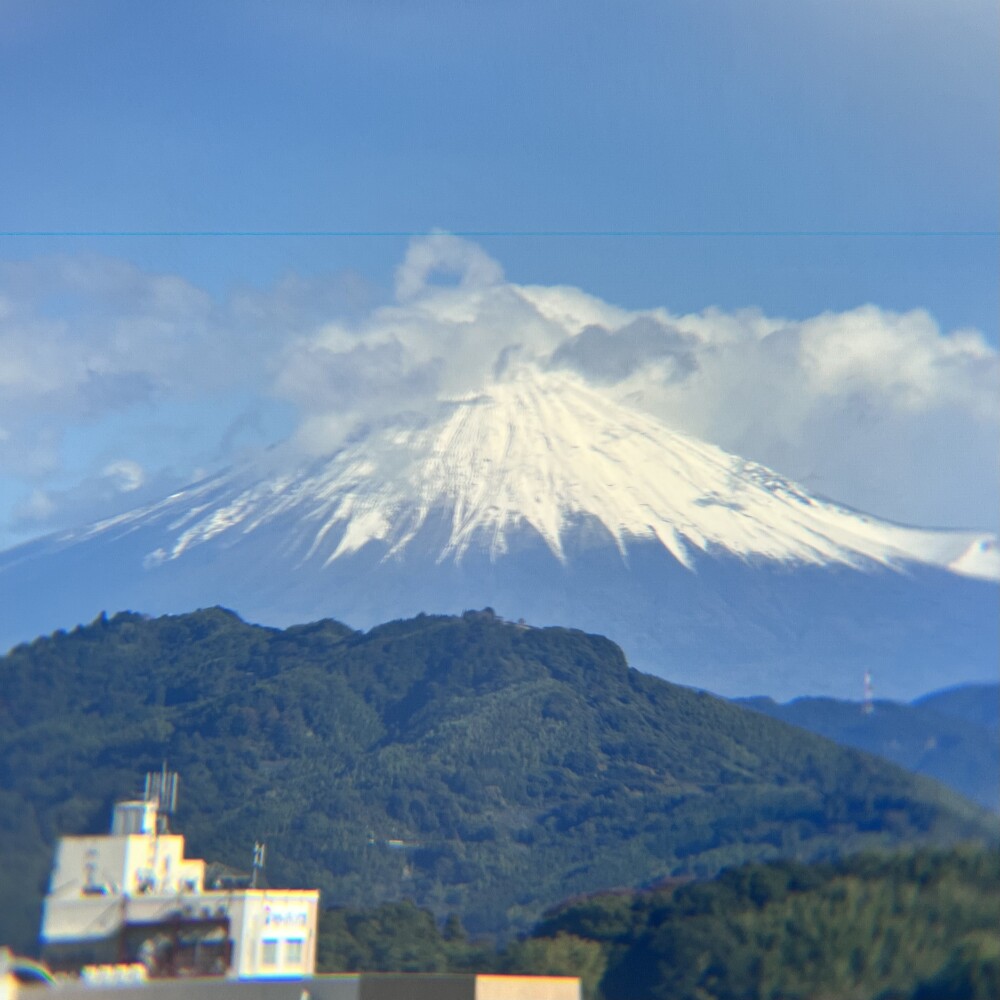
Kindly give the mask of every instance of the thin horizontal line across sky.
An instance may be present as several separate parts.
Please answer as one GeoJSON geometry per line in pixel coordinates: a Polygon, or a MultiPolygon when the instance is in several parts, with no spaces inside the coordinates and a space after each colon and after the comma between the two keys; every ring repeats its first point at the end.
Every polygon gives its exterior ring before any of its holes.
{"type": "Polygon", "coordinates": [[[53,238],[138,238],[142,237],[177,238],[359,238],[426,237],[437,235],[448,235],[471,238],[507,237],[520,238],[825,238],[999,238],[1000,230],[678,230],[665,229],[649,230],[583,229],[579,230],[493,230],[487,229],[465,230],[420,230],[414,229],[376,230],[106,230],[0,230],[0,237],[53,238]]]}

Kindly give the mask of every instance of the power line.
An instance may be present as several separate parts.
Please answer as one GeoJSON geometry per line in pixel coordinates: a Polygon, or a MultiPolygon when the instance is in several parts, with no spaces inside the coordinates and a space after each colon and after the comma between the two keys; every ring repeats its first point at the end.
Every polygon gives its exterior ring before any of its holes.
{"type": "Polygon", "coordinates": [[[469,238],[634,238],[643,239],[666,238],[958,238],[993,239],[1000,238],[1000,230],[813,230],[663,229],[635,230],[604,229],[554,230],[505,230],[501,229],[431,230],[408,229],[388,230],[280,230],[276,229],[218,230],[145,230],[34,230],[0,230],[0,238],[408,238],[447,235],[469,238]]]}

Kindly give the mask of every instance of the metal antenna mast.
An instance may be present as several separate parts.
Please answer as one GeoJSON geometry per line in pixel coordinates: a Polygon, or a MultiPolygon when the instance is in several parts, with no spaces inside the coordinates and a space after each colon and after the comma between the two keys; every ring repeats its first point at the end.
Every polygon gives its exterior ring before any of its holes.
{"type": "Polygon", "coordinates": [[[252,876],[251,877],[251,888],[256,889],[264,870],[265,865],[266,845],[262,842],[255,842],[254,846],[252,876]]]}
{"type": "Polygon", "coordinates": [[[164,761],[160,772],[147,772],[145,777],[144,800],[148,802],[156,801],[158,805],[157,814],[161,833],[167,832],[167,817],[176,814],[179,778],[177,772],[168,771],[166,761],[164,761]]]}
{"type": "Polygon", "coordinates": [[[864,699],[861,712],[865,715],[869,715],[873,713],[874,709],[872,677],[870,670],[866,670],[864,676],[864,699]]]}

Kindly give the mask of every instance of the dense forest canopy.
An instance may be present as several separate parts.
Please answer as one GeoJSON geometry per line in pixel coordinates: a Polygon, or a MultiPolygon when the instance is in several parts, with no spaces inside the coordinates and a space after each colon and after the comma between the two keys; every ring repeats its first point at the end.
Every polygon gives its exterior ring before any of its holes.
{"type": "Polygon", "coordinates": [[[455,916],[439,927],[432,914],[409,903],[386,904],[373,910],[335,909],[323,915],[318,962],[323,970],[496,971],[581,976],[585,997],[606,1000],[758,1000],[777,997],[837,1000],[995,1000],[1000,991],[1000,854],[965,848],[946,852],[924,851],[887,855],[860,855],[835,863],[774,862],[730,868],[711,881],[680,881],[645,891],[598,894],[571,901],[546,914],[532,932],[498,951],[466,938],[455,916]]]}
{"type": "Polygon", "coordinates": [[[634,671],[613,642],[578,631],[511,624],[486,611],[392,622],[362,634],[330,620],[279,630],[250,625],[221,608],[151,620],[128,612],[16,648],[0,661],[0,844],[8,863],[0,876],[0,937],[21,948],[32,945],[53,845],[60,834],[103,831],[114,799],[135,792],[140,775],[167,760],[181,775],[181,803],[175,826],[187,835],[189,854],[247,869],[254,839],[267,841],[271,883],[322,888],[326,905],[364,906],[409,898],[440,917],[456,912],[470,933],[509,936],[529,927],[544,909],[571,894],[651,883],[670,875],[709,876],[727,865],[770,858],[821,859],[861,849],[995,837],[995,823],[983,811],[934,783],[736,705],[634,671]]]}

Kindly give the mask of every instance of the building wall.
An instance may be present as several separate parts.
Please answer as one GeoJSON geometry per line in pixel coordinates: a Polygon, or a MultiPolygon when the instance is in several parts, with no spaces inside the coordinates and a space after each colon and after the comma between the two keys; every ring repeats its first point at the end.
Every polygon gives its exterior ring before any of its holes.
{"type": "Polygon", "coordinates": [[[282,977],[309,975],[315,970],[319,893],[314,890],[249,890],[235,895],[230,915],[233,939],[236,943],[237,963],[235,974],[242,977],[282,977]]]}
{"type": "Polygon", "coordinates": [[[110,895],[130,894],[137,895],[145,891],[167,892],[200,890],[204,880],[204,862],[197,859],[184,859],[184,836],[167,834],[155,835],[138,834],[117,836],[65,837],[59,841],[50,882],[49,897],[56,899],[70,898],[92,894],[102,887],[110,895]]]}
{"type": "MultiPolygon", "coordinates": [[[[581,1000],[579,979],[556,977],[396,974],[354,974],[321,976],[299,980],[246,982],[217,980],[157,980],[138,986],[118,986],[108,987],[68,984],[58,987],[59,1000],[581,1000]]],[[[32,1000],[40,995],[36,986],[18,989],[16,983],[6,1000],[32,1000]]]]}
{"type": "Polygon", "coordinates": [[[574,977],[511,976],[491,975],[481,975],[476,977],[475,1000],[580,1000],[581,992],[580,980],[574,977]]]}
{"type": "Polygon", "coordinates": [[[94,946],[101,955],[117,953],[117,934],[125,927],[162,924],[177,918],[195,921],[228,921],[234,964],[228,974],[235,977],[288,978],[312,974],[315,968],[319,893],[314,890],[204,890],[204,861],[184,858],[184,836],[156,832],[157,821],[154,803],[132,802],[117,806],[112,828],[121,832],[103,836],[61,838],[43,908],[42,944],[71,950],[74,945],[94,946]]]}
{"type": "Polygon", "coordinates": [[[125,926],[155,925],[169,922],[177,915],[192,920],[228,919],[229,937],[234,947],[233,966],[228,975],[241,978],[285,978],[311,975],[315,968],[319,893],[315,890],[241,890],[126,897],[102,896],[47,900],[43,925],[43,942],[48,945],[82,941],[103,941],[111,939],[125,926]]]}

